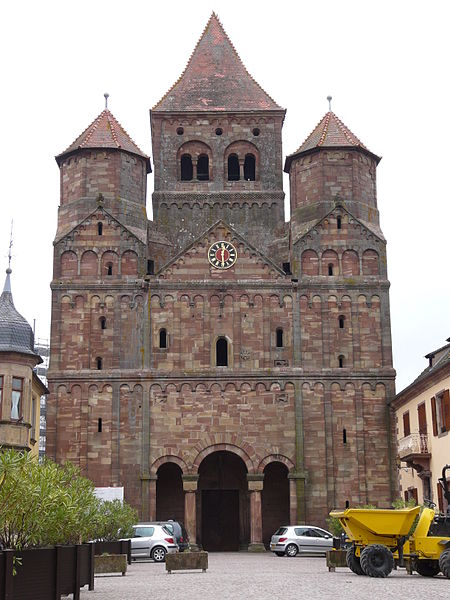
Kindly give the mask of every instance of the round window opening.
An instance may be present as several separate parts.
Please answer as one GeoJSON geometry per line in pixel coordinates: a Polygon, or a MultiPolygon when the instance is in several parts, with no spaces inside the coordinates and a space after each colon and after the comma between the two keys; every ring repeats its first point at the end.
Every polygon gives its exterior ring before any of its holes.
{"type": "Polygon", "coordinates": [[[217,129],[216,127],[215,133],[216,135],[221,136],[223,132],[222,128],[218,127],[217,129]]]}
{"type": "Polygon", "coordinates": [[[258,128],[254,128],[252,132],[255,137],[256,135],[256,137],[260,135],[260,129],[258,128]]]}
{"type": "Polygon", "coordinates": [[[183,135],[184,131],[184,128],[182,127],[178,127],[176,131],[177,134],[179,135],[183,135]]]}

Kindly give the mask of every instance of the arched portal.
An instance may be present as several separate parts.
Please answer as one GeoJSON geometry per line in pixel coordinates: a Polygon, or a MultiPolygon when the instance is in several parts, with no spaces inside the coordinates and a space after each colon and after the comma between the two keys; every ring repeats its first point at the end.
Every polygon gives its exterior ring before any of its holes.
{"type": "Polygon", "coordinates": [[[156,520],[166,520],[171,519],[184,522],[184,498],[181,468],[176,464],[172,462],[166,462],[160,466],[157,472],[156,493],[156,520]]]}
{"type": "Polygon", "coordinates": [[[290,525],[290,517],[288,468],[282,463],[276,461],[268,463],[264,470],[264,484],[262,494],[262,516],[263,542],[266,548],[269,548],[270,539],[274,532],[282,525],[290,525]]]}
{"type": "Polygon", "coordinates": [[[234,453],[227,451],[217,451],[207,456],[200,464],[197,503],[198,540],[206,551],[235,551],[248,546],[250,538],[249,501],[247,475],[247,469],[242,459],[234,453]]]}

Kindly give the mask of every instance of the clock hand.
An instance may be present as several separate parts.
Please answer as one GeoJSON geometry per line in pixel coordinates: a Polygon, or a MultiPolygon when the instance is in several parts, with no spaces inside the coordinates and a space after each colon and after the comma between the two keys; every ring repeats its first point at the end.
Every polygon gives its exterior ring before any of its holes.
{"type": "Polygon", "coordinates": [[[224,265],[224,248],[222,244],[221,253],[221,261],[223,267],[224,265]]]}

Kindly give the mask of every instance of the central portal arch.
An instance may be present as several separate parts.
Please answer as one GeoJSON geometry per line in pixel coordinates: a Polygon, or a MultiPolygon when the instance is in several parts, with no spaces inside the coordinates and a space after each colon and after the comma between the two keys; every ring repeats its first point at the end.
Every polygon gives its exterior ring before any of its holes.
{"type": "Polygon", "coordinates": [[[234,452],[220,450],[210,454],[203,459],[198,470],[199,478],[198,483],[197,508],[198,538],[203,548],[208,551],[235,551],[248,547],[250,538],[250,522],[249,499],[247,476],[247,468],[243,460],[234,452]]]}

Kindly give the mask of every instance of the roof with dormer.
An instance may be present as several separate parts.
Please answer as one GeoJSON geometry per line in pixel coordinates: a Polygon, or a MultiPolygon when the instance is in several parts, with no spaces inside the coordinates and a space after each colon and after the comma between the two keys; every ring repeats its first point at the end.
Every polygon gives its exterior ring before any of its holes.
{"type": "Polygon", "coordinates": [[[315,128],[295,152],[286,157],[285,172],[289,169],[292,159],[307,152],[323,148],[354,148],[359,149],[370,155],[376,159],[377,163],[382,159],[369,151],[356,135],[352,133],[348,127],[331,111],[328,111],[315,128]]]}
{"type": "Polygon", "coordinates": [[[147,160],[149,169],[149,157],[143,153],[109,110],[106,107],[98,116],[76,139],[67,149],[56,157],[58,164],[60,164],[63,158],[79,150],[86,149],[115,149],[124,151],[141,157],[147,160]]]}
{"type": "Polygon", "coordinates": [[[0,297],[0,352],[14,352],[35,356],[38,362],[43,362],[34,350],[34,335],[31,327],[26,320],[16,309],[14,305],[11,289],[10,277],[11,269],[8,267],[3,291],[0,297]]]}
{"type": "Polygon", "coordinates": [[[175,112],[180,111],[240,111],[283,110],[261,87],[248,72],[214,11],[213,12],[192,54],[184,71],[180,77],[158,103],[154,106],[153,111],[175,112]]]}

